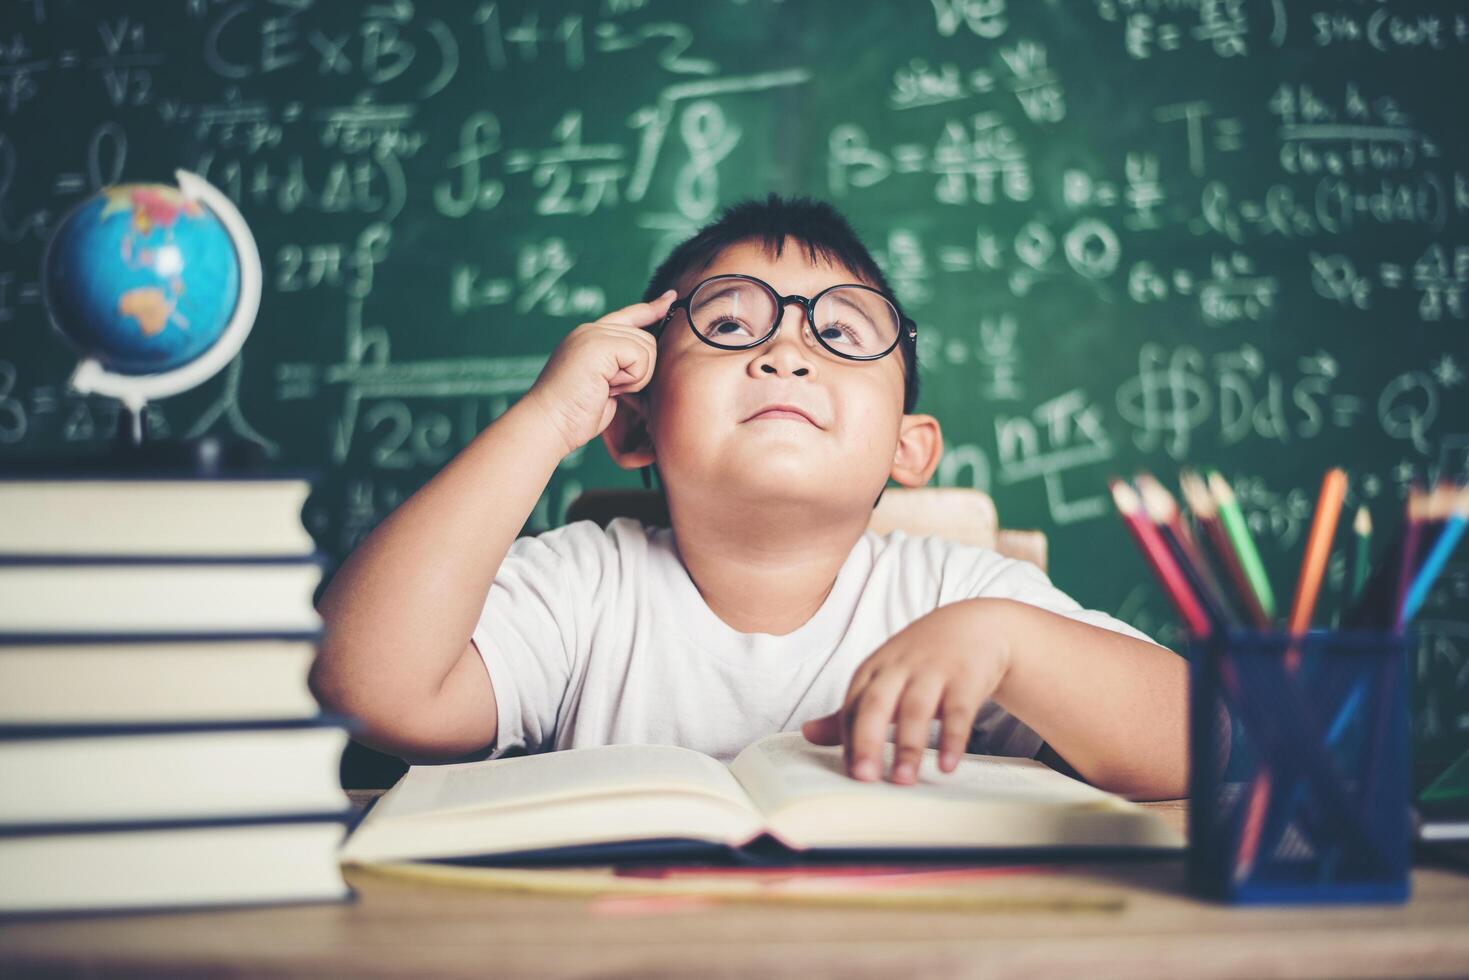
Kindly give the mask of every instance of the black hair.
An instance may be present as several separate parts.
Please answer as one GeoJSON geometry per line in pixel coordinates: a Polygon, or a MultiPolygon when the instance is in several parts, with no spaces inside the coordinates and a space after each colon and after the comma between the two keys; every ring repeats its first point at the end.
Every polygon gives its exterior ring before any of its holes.
{"type": "MultiPolygon", "coordinates": [[[[902,315],[903,311],[884,274],[848,222],[830,203],[805,197],[783,198],[773,193],[764,200],[749,199],[726,208],[718,218],[676,247],[655,271],[642,298],[646,303],[656,298],[690,272],[707,268],[723,250],[741,242],[759,241],[770,254],[780,257],[788,238],[804,247],[810,263],[841,264],[888,295],[902,315]]],[[[919,381],[916,346],[904,331],[899,341],[905,372],[903,413],[910,414],[917,404],[919,381]]]]}

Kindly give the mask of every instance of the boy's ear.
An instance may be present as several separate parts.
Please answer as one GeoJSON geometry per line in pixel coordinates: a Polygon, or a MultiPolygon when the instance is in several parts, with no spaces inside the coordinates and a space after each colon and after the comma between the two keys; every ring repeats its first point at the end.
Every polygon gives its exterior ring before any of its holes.
{"type": "Polygon", "coordinates": [[[899,439],[890,476],[895,482],[906,487],[920,487],[927,484],[939,464],[943,450],[943,440],[940,424],[934,416],[919,414],[906,414],[901,418],[899,439]]]}
{"type": "Polygon", "coordinates": [[[610,456],[619,467],[625,469],[636,469],[652,464],[655,459],[648,422],[647,400],[639,393],[616,396],[617,410],[601,437],[610,456]]]}

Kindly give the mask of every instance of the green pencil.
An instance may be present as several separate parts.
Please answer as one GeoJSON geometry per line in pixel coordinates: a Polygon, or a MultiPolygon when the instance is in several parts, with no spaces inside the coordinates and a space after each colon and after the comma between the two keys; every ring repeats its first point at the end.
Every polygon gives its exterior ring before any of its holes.
{"type": "Polygon", "coordinates": [[[1370,557],[1370,546],[1372,531],[1372,524],[1369,511],[1363,504],[1358,510],[1353,526],[1356,543],[1354,558],[1354,571],[1350,596],[1354,603],[1361,594],[1369,575],[1370,557]]]}
{"type": "Polygon", "coordinates": [[[1209,486],[1217,502],[1221,522],[1239,558],[1251,587],[1268,619],[1275,619],[1275,598],[1260,557],[1246,523],[1229,484],[1216,469],[1208,474],[1209,486]]]}

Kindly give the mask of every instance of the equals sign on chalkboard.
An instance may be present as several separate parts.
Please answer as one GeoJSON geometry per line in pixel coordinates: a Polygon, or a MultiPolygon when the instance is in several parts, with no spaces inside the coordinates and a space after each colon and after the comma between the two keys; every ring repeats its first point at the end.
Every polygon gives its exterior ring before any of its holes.
{"type": "Polygon", "coordinates": [[[85,187],[84,177],[78,173],[63,173],[56,175],[53,185],[53,194],[74,194],[82,192],[85,187]]]}

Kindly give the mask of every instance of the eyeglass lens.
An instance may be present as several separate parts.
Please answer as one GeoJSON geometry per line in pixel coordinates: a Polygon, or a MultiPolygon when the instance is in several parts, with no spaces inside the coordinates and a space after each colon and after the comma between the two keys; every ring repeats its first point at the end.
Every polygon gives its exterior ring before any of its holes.
{"type": "MultiPolygon", "coordinates": [[[[745,280],[716,278],[705,283],[690,297],[689,314],[691,322],[704,338],[718,346],[736,349],[752,346],[765,338],[779,321],[781,309],[772,293],[757,283],[745,280]]],[[[893,345],[900,329],[897,311],[881,294],[863,288],[842,286],[828,291],[817,300],[812,329],[829,348],[841,355],[863,357],[882,353],[893,345]]]]}

